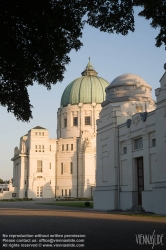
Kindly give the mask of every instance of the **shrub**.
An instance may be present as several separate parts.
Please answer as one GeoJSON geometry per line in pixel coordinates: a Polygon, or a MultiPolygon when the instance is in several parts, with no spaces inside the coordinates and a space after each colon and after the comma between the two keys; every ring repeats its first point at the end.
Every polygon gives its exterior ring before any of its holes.
{"type": "Polygon", "coordinates": [[[88,206],[86,207],[90,206],[90,202],[85,202],[85,206],[88,206]]]}

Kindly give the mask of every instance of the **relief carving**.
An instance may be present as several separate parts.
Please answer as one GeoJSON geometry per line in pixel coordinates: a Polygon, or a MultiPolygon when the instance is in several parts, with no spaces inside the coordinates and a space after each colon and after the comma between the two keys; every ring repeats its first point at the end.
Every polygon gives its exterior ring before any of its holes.
{"type": "Polygon", "coordinates": [[[86,153],[87,151],[90,152],[95,152],[96,148],[95,146],[96,142],[96,138],[94,133],[93,135],[91,134],[92,135],[85,138],[82,138],[83,145],[82,143],[83,147],[83,149],[86,153]]]}
{"type": "Polygon", "coordinates": [[[14,155],[17,155],[19,152],[18,147],[15,147],[14,151],[14,155]]]}
{"type": "Polygon", "coordinates": [[[144,113],[140,113],[141,120],[144,122],[146,121],[147,116],[147,112],[142,112],[144,113]]]}
{"type": "Polygon", "coordinates": [[[85,151],[92,151],[92,144],[90,140],[90,138],[86,138],[84,142],[84,147],[85,151]]]}
{"type": "Polygon", "coordinates": [[[140,120],[140,116],[137,115],[136,118],[135,116],[132,122],[133,123],[137,126],[137,125],[141,119],[140,120]]]}
{"type": "Polygon", "coordinates": [[[131,119],[127,119],[126,124],[127,128],[130,128],[131,124],[131,119]]]}

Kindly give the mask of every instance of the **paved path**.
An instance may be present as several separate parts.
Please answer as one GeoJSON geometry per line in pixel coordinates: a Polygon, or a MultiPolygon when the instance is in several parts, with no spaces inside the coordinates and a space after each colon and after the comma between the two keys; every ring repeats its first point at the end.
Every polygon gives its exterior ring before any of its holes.
{"type": "MultiPolygon", "coordinates": [[[[123,250],[152,249],[151,245],[138,245],[136,242],[136,234],[148,234],[152,235],[155,229],[155,234],[164,235],[162,242],[165,246],[158,245],[153,248],[154,249],[166,249],[166,219],[161,218],[161,219],[156,218],[134,217],[126,215],[115,214],[111,214],[101,211],[100,212],[87,209],[74,208],[35,204],[36,203],[54,201],[50,199],[43,199],[41,200],[22,202],[0,202],[0,249],[12,249],[12,248],[1,247],[2,238],[9,240],[1,236],[4,234],[11,235],[25,234],[34,235],[41,234],[45,236],[49,234],[54,235],[56,234],[61,235],[86,235],[86,237],[81,237],[86,241],[78,244],[85,244],[85,247],[79,247],[80,249],[123,250]]],[[[64,246],[63,248],[55,247],[51,249],[66,249],[64,246]]],[[[43,247],[31,248],[32,249],[42,249],[43,247]]],[[[13,249],[29,249],[29,248],[14,248],[13,249]]],[[[43,236],[45,241],[49,238],[43,236]]],[[[50,249],[50,247],[44,247],[46,249],[50,249]]],[[[54,236],[54,240],[58,238],[54,236]]],[[[69,239],[77,239],[72,237],[69,239]]],[[[67,249],[73,249],[68,247],[67,249]]],[[[41,246],[43,246],[43,241],[41,246]]]]}

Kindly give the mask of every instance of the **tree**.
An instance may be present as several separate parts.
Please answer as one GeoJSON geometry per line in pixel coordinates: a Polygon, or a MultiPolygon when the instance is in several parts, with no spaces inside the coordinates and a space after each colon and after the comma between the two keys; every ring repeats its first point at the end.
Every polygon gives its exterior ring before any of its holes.
{"type": "Polygon", "coordinates": [[[50,91],[51,85],[63,80],[63,75],[65,70],[65,66],[70,62],[69,53],[72,49],[78,50],[83,45],[80,40],[85,23],[86,23],[105,32],[127,35],[129,31],[134,31],[134,7],[141,6],[143,9],[139,15],[152,20],[151,25],[153,28],[160,27],[159,35],[156,38],[156,46],[166,45],[166,0],[111,0],[107,1],[101,0],[46,0],[27,0],[21,1],[3,0],[0,4],[0,28],[1,32],[0,41],[0,104],[7,108],[8,112],[12,112],[18,120],[29,121],[32,116],[32,106],[30,103],[27,87],[36,81],[40,84],[45,86],[50,91]]]}
{"type": "Polygon", "coordinates": [[[0,184],[3,184],[4,182],[0,177],[0,184]]]}

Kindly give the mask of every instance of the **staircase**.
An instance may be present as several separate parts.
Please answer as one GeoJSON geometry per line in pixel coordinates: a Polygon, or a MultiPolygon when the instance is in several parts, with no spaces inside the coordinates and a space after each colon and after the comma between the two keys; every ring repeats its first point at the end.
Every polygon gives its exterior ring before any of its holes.
{"type": "Polygon", "coordinates": [[[134,213],[146,213],[144,209],[143,210],[142,205],[135,205],[130,208],[132,209],[127,209],[126,211],[134,213]]]}

